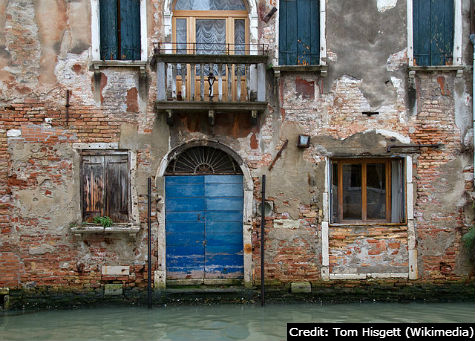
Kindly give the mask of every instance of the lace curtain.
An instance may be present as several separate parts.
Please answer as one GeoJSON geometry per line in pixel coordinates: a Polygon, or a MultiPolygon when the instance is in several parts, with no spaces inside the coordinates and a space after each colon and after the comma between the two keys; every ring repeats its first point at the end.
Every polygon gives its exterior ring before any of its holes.
{"type": "Polygon", "coordinates": [[[226,51],[226,21],[223,19],[196,19],[196,44],[197,54],[224,54],[226,51]]]}

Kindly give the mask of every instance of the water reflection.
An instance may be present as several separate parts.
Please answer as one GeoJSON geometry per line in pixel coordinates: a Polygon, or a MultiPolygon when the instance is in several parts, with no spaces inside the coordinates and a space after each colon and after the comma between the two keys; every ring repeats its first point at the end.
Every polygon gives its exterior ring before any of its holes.
{"type": "Polygon", "coordinates": [[[418,303],[400,304],[391,304],[375,303],[373,304],[352,304],[324,305],[317,304],[269,305],[263,308],[258,305],[169,306],[165,307],[156,307],[152,310],[139,307],[115,307],[60,311],[52,311],[18,314],[0,315],[0,340],[169,340],[282,340],[286,338],[286,322],[428,322],[432,323],[451,322],[475,322],[475,303],[465,303],[422,304],[418,303]]]}

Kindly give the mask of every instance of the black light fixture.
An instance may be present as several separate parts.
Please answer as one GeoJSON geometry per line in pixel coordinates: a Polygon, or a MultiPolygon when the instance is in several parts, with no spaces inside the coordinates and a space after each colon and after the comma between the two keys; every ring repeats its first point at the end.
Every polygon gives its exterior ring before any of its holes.
{"type": "Polygon", "coordinates": [[[210,100],[212,100],[213,94],[213,85],[216,79],[216,78],[213,73],[213,72],[210,71],[208,75],[209,90],[209,94],[210,100]]]}
{"type": "Polygon", "coordinates": [[[276,6],[275,8],[274,6],[263,19],[264,22],[267,23],[277,10],[276,6]]]}
{"type": "Polygon", "coordinates": [[[308,148],[310,145],[310,136],[308,135],[299,135],[298,138],[297,147],[300,148],[308,148]]]}

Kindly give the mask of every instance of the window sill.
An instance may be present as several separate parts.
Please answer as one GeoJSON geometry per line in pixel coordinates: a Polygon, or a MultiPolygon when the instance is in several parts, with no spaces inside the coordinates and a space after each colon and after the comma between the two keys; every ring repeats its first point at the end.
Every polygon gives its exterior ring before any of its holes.
{"type": "Polygon", "coordinates": [[[71,232],[76,235],[79,236],[86,234],[104,234],[108,233],[115,234],[129,234],[129,236],[134,237],[140,230],[140,226],[128,224],[130,225],[123,224],[125,225],[114,225],[109,227],[105,227],[98,225],[89,225],[74,227],[71,228],[71,232]]]}
{"type": "Polygon", "coordinates": [[[408,68],[409,72],[409,76],[410,78],[414,78],[416,72],[454,72],[454,70],[457,74],[457,77],[461,77],[464,71],[467,67],[464,65],[443,65],[439,66],[409,66],[408,68]]]}
{"type": "Polygon", "coordinates": [[[282,65],[278,66],[273,66],[273,69],[275,74],[283,72],[319,72],[324,78],[327,74],[328,70],[328,65],[282,65]]]}
{"type": "Polygon", "coordinates": [[[355,222],[335,223],[331,223],[330,222],[329,227],[348,227],[369,226],[392,226],[396,227],[399,226],[404,227],[402,226],[407,226],[407,222],[399,223],[394,223],[380,222],[382,221],[376,222],[377,221],[373,222],[355,222]]]}
{"type": "Polygon", "coordinates": [[[145,73],[147,64],[147,61],[131,60],[107,60],[105,61],[100,60],[92,61],[90,66],[91,70],[98,74],[101,68],[138,68],[141,73],[145,73]]]}

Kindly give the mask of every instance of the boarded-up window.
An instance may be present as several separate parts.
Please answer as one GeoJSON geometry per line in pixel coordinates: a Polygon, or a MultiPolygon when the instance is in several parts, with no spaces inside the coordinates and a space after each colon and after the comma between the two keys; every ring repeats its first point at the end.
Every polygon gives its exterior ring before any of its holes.
{"type": "Polygon", "coordinates": [[[102,60],[139,60],[141,56],[140,33],[140,0],[100,0],[100,51],[102,60]]]}
{"type": "Polygon", "coordinates": [[[279,21],[279,65],[319,65],[319,60],[320,39],[319,20],[319,0],[280,0],[279,21]]]}
{"type": "Polygon", "coordinates": [[[414,64],[420,66],[452,65],[453,60],[454,21],[454,0],[413,0],[413,26],[414,64]]]}
{"type": "Polygon", "coordinates": [[[109,216],[115,223],[128,222],[129,210],[129,176],[128,155],[123,153],[117,154],[112,154],[92,155],[90,153],[82,155],[82,178],[81,182],[82,198],[83,221],[92,222],[93,218],[97,216],[109,216]]]}

